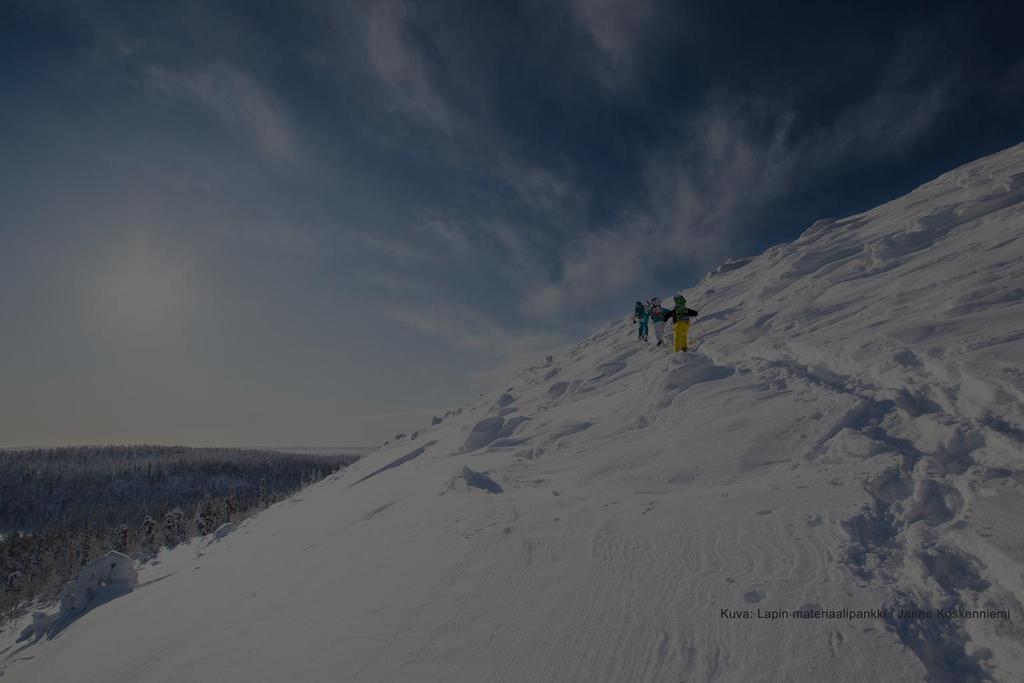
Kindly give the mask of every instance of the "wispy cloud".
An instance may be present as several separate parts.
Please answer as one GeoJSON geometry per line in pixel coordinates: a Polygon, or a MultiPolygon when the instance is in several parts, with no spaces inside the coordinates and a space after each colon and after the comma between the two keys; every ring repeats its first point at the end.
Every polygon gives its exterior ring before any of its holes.
{"type": "Polygon", "coordinates": [[[524,161],[494,144],[489,147],[477,148],[477,159],[482,173],[497,181],[514,192],[518,200],[537,214],[561,221],[582,208],[586,202],[586,194],[583,188],[573,182],[564,169],[553,169],[524,161]]]}
{"type": "Polygon", "coordinates": [[[433,301],[420,297],[416,306],[387,307],[383,312],[385,316],[417,331],[443,340],[457,348],[467,351],[486,354],[496,358],[507,358],[556,347],[566,342],[565,338],[557,333],[517,329],[502,324],[498,318],[469,307],[433,301]]]}
{"type": "Polygon", "coordinates": [[[953,80],[945,78],[916,91],[893,90],[876,93],[858,105],[848,108],[842,113],[826,139],[820,139],[811,151],[823,162],[829,162],[848,154],[875,158],[898,154],[926,134],[933,122],[956,98],[952,96],[953,80]]]}
{"type": "Polygon", "coordinates": [[[383,296],[392,303],[381,310],[383,316],[414,331],[437,339],[455,349],[485,357],[493,361],[515,361],[545,350],[551,350],[567,343],[567,338],[555,329],[537,329],[514,321],[497,309],[505,303],[505,299],[495,298],[495,311],[488,310],[461,303],[440,292],[435,285],[409,277],[405,272],[391,274],[377,273],[371,277],[388,293],[383,296]]]}
{"type": "Polygon", "coordinates": [[[159,92],[191,99],[218,116],[227,127],[253,141],[264,155],[275,161],[293,164],[303,163],[305,156],[301,150],[292,127],[282,105],[270,90],[261,85],[253,76],[240,68],[220,61],[201,69],[186,71],[155,65],[148,67],[149,85],[159,92]]]}
{"type": "Polygon", "coordinates": [[[457,255],[465,256],[470,254],[475,250],[467,232],[467,228],[458,219],[436,218],[427,221],[422,227],[424,231],[433,237],[435,241],[457,255]]]}
{"type": "Polygon", "coordinates": [[[392,105],[424,118],[432,124],[443,128],[449,126],[450,114],[444,99],[437,91],[422,53],[413,42],[411,28],[421,8],[403,0],[381,0],[361,5],[357,8],[347,5],[342,6],[344,22],[362,22],[362,43],[370,66],[388,93],[392,105]]]}
{"type": "Polygon", "coordinates": [[[407,239],[400,239],[367,233],[349,233],[352,237],[392,262],[405,263],[420,261],[428,257],[427,252],[407,239]]]}
{"type": "Polygon", "coordinates": [[[598,60],[591,60],[597,76],[606,87],[616,88],[628,83],[637,59],[656,13],[656,4],[651,0],[566,0],[570,13],[598,55],[598,60]]]}
{"type": "Polygon", "coordinates": [[[237,229],[236,232],[245,238],[249,239],[272,251],[289,254],[301,257],[309,257],[324,253],[326,248],[310,230],[306,230],[293,226],[272,224],[265,226],[246,226],[246,229],[237,229]]]}
{"type": "Polygon", "coordinates": [[[944,80],[910,92],[882,91],[842,111],[832,124],[814,134],[798,135],[794,128],[794,113],[782,104],[718,94],[681,124],[676,143],[648,155],[644,163],[645,191],[638,201],[622,210],[614,222],[590,233],[563,259],[560,278],[531,286],[522,304],[525,312],[535,315],[553,315],[576,302],[593,300],[619,290],[638,280],[646,270],[666,266],[707,268],[727,255],[755,231],[754,219],[765,207],[816,174],[825,173],[845,159],[856,156],[880,159],[898,154],[920,140],[947,105],[948,83],[944,80]]]}
{"type": "MultiPolygon", "coordinates": [[[[489,101],[503,85],[477,66],[465,63],[465,53],[442,39],[446,33],[437,29],[455,18],[440,5],[399,0],[382,0],[368,4],[346,1],[336,3],[334,19],[336,30],[344,43],[342,65],[336,73],[340,89],[353,88],[352,68],[361,71],[355,81],[369,84],[372,94],[365,97],[382,111],[370,124],[379,134],[379,142],[402,153],[423,157],[454,175],[470,176],[480,181],[465,189],[468,194],[492,194],[482,201],[493,200],[494,190],[538,215],[552,218],[559,224],[586,202],[586,193],[572,179],[572,162],[566,157],[557,167],[525,158],[520,141],[496,123],[489,101]],[[469,102],[487,103],[475,110],[469,102]]],[[[494,55],[483,51],[480,60],[493,59],[494,55]]],[[[318,62],[330,64],[330,59],[319,57],[318,62]]]]}

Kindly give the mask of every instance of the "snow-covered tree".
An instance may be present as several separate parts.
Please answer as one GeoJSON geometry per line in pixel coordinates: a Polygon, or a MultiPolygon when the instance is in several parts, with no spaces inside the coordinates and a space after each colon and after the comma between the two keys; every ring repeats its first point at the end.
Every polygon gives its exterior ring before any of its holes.
{"type": "Polygon", "coordinates": [[[113,549],[124,554],[128,554],[131,548],[132,542],[130,527],[126,524],[122,524],[117,530],[114,535],[113,544],[113,549]]]}
{"type": "Polygon", "coordinates": [[[164,538],[168,545],[172,547],[186,540],[187,536],[187,526],[186,517],[180,507],[176,507],[165,515],[164,524],[164,538]]]}

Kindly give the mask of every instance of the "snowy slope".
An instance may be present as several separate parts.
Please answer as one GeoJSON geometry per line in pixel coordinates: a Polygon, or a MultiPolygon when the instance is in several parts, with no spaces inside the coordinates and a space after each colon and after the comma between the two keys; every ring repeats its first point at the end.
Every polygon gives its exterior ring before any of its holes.
{"type": "Polygon", "coordinates": [[[0,640],[3,681],[546,681],[1021,680],[1024,676],[1024,407],[1024,148],[1023,144],[944,175],[901,199],[841,221],[820,221],[797,240],[754,258],[728,262],[687,293],[701,313],[694,353],[676,355],[637,342],[625,320],[611,323],[566,354],[520,374],[501,395],[488,397],[240,525],[233,533],[176,549],[141,571],[137,590],[97,607],[50,636],[15,643],[13,633],[0,640]],[[757,610],[883,608],[1007,609],[1011,618],[758,619],[757,610]]]}

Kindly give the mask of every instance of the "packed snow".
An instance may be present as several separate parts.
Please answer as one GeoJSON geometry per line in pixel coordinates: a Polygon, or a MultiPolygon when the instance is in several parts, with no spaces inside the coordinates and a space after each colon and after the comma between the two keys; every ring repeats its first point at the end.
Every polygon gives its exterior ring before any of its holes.
{"type": "Polygon", "coordinates": [[[3,681],[789,681],[1024,680],[1024,164],[1024,144],[952,171],[895,201],[846,219],[819,221],[796,240],[749,259],[728,260],[685,294],[698,310],[689,354],[640,342],[627,318],[612,322],[568,352],[521,373],[505,388],[368,457],[216,538],[176,548],[140,570],[136,590],[93,606],[55,633],[40,615],[36,637],[17,639],[17,628],[0,641],[3,681]]]}

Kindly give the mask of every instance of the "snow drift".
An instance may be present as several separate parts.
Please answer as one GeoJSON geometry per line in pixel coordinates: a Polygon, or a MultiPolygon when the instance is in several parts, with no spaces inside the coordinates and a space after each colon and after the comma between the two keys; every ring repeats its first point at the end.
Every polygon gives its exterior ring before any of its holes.
{"type": "Polygon", "coordinates": [[[32,614],[31,623],[20,631],[18,642],[30,639],[34,641],[53,636],[87,611],[134,590],[138,582],[138,573],[133,558],[119,552],[111,551],[85,565],[74,579],[66,583],[61,592],[59,610],[53,613],[38,611],[32,614]]]}
{"type": "Polygon", "coordinates": [[[32,644],[0,644],[5,680],[487,681],[1020,680],[1024,675],[1024,462],[1024,144],[952,171],[901,198],[855,217],[817,222],[797,240],[748,259],[729,260],[686,294],[703,314],[691,332],[696,352],[676,355],[638,342],[628,321],[614,321],[564,355],[521,372],[500,395],[488,397],[395,444],[244,523],[217,543],[178,547],[141,572],[137,590],[87,612],[57,637],[32,644]]]}
{"type": "Polygon", "coordinates": [[[111,598],[121,594],[131,592],[137,586],[137,572],[133,560],[125,554],[111,551],[86,565],[79,573],[76,579],[67,583],[61,593],[60,616],[67,619],[73,618],[91,607],[93,603],[104,597],[111,598]]]}

